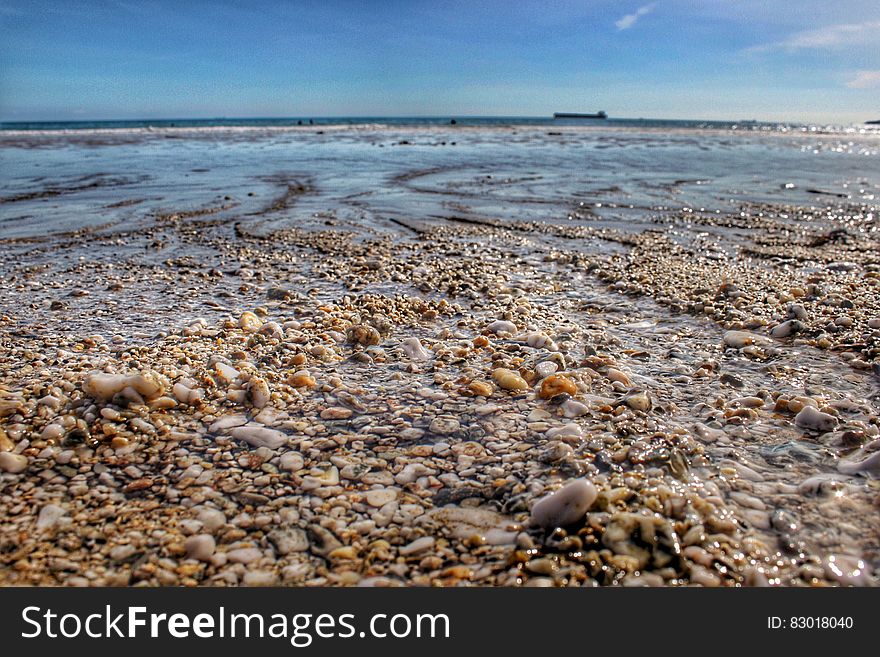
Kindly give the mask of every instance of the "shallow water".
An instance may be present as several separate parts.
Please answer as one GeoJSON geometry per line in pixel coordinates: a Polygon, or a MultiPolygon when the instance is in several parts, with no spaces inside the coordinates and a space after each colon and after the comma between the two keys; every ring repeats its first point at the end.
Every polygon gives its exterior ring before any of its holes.
{"type": "Polygon", "coordinates": [[[462,212],[501,219],[566,221],[593,212],[613,220],[631,221],[639,216],[629,209],[647,210],[656,207],[730,210],[733,203],[745,200],[820,205],[831,199],[872,200],[880,184],[880,138],[875,136],[740,133],[697,129],[662,130],[519,126],[467,128],[435,127],[366,129],[362,127],[272,132],[259,129],[175,131],[169,128],[149,133],[124,130],[68,133],[0,133],[0,157],[3,191],[0,201],[0,238],[19,237],[107,225],[133,226],[160,213],[230,205],[230,209],[216,216],[246,219],[267,210],[289,181],[311,186],[315,191],[298,200],[297,212],[279,217],[274,225],[297,224],[320,212],[360,226],[388,229],[388,218],[426,220],[462,212]]]}

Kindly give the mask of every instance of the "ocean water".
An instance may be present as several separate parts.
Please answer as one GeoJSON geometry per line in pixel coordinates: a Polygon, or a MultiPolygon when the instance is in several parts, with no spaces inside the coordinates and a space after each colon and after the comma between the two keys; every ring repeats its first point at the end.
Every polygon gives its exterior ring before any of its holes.
{"type": "Polygon", "coordinates": [[[871,126],[810,125],[794,122],[762,122],[751,119],[731,120],[693,120],[622,118],[611,117],[604,120],[582,119],[556,119],[552,117],[464,116],[425,116],[421,117],[316,117],[175,119],[9,122],[0,122],[0,130],[51,130],[161,129],[168,128],[191,128],[288,127],[308,125],[325,126],[347,126],[370,125],[395,126],[432,126],[449,125],[453,119],[458,126],[509,126],[598,125],[614,127],[725,129],[771,131],[785,130],[802,131],[825,131],[876,130],[871,126]]]}
{"type": "Polygon", "coordinates": [[[732,123],[520,120],[481,118],[450,125],[447,119],[325,120],[327,124],[298,126],[295,120],[155,122],[110,122],[86,124],[5,124],[0,136],[0,238],[18,238],[87,228],[148,225],[157,215],[211,211],[213,219],[259,220],[266,228],[302,224],[317,217],[381,231],[399,231],[399,221],[440,221],[452,215],[497,220],[622,222],[636,229],[656,211],[681,208],[725,212],[745,203],[819,204],[834,201],[871,202],[880,190],[880,130],[867,130],[732,123]],[[297,185],[308,189],[291,208],[278,200],[297,185]]]}

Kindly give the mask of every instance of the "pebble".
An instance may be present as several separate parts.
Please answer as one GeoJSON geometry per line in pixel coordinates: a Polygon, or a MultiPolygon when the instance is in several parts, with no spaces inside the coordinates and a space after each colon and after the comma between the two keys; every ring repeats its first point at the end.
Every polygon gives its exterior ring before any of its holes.
{"type": "Polygon", "coordinates": [[[364,500],[372,507],[380,508],[391,502],[395,501],[398,496],[398,490],[391,488],[369,490],[365,495],[364,500]]]}
{"type": "Polygon", "coordinates": [[[582,403],[572,399],[568,399],[559,406],[563,411],[564,416],[567,418],[575,418],[589,413],[589,407],[582,403]]]}
{"type": "Polygon", "coordinates": [[[37,519],[36,526],[37,530],[51,529],[55,527],[63,516],[67,513],[65,509],[59,506],[52,504],[47,504],[41,508],[37,519]]]}
{"type": "Polygon", "coordinates": [[[436,434],[445,435],[454,434],[460,430],[460,424],[457,419],[450,417],[438,417],[433,420],[429,426],[429,431],[436,434]]]}
{"type": "Polygon", "coordinates": [[[262,321],[255,313],[248,311],[244,311],[239,318],[239,327],[245,331],[253,333],[258,332],[262,326],[262,321]]]}
{"type": "Polygon", "coordinates": [[[288,380],[288,383],[294,387],[300,388],[301,387],[312,388],[318,385],[316,381],[307,370],[300,370],[291,375],[288,380]]]}
{"type": "Polygon", "coordinates": [[[309,549],[309,541],[305,530],[297,527],[276,528],[268,533],[268,538],[273,544],[280,555],[285,556],[292,553],[303,552],[309,549]]]}
{"type": "Polygon", "coordinates": [[[569,378],[562,374],[553,374],[543,379],[540,389],[539,397],[543,399],[549,399],[563,393],[574,396],[577,391],[577,385],[569,378]]]}
{"type": "Polygon", "coordinates": [[[514,335],[518,330],[515,324],[509,321],[503,320],[495,320],[487,326],[487,330],[495,334],[499,334],[504,333],[514,335]]]}
{"type": "Polygon", "coordinates": [[[278,575],[271,571],[249,571],[244,574],[242,582],[244,586],[251,587],[263,587],[274,586],[278,580],[278,575]]]}
{"type": "Polygon", "coordinates": [[[756,346],[770,344],[769,338],[756,334],[744,331],[730,330],[724,333],[723,338],[723,342],[728,346],[739,349],[747,346],[756,345],[756,346]]]}
{"type": "Polygon", "coordinates": [[[606,375],[609,380],[613,382],[618,382],[628,387],[632,385],[629,376],[623,372],[617,369],[613,368],[608,368],[606,375]]]}
{"type": "Polygon", "coordinates": [[[253,408],[262,409],[268,404],[271,394],[268,385],[265,380],[259,377],[252,377],[247,385],[247,389],[253,408]]]}
{"type": "Polygon", "coordinates": [[[413,360],[420,361],[425,361],[431,358],[431,352],[424,348],[424,347],[418,338],[412,337],[404,340],[401,346],[408,357],[413,360]]]}
{"type": "Polygon", "coordinates": [[[399,554],[403,556],[414,556],[431,550],[434,546],[436,542],[433,536],[425,536],[415,540],[408,544],[398,549],[399,554]]]}
{"type": "Polygon", "coordinates": [[[197,535],[188,537],[184,542],[184,548],[189,558],[207,562],[213,557],[216,547],[216,543],[214,537],[209,534],[199,534],[197,535]]]}
{"type": "Polygon", "coordinates": [[[814,407],[806,404],[795,417],[795,424],[800,428],[821,433],[832,431],[837,427],[838,421],[834,416],[820,411],[814,407]]]}
{"type": "Polygon", "coordinates": [[[267,447],[271,449],[276,449],[287,444],[288,440],[288,436],[282,432],[259,425],[255,424],[248,424],[243,426],[233,428],[230,433],[235,438],[243,441],[254,447],[267,447]]]}
{"type": "Polygon", "coordinates": [[[127,375],[95,373],[86,377],[83,384],[83,389],[86,394],[100,402],[105,402],[125,390],[130,389],[145,400],[150,400],[160,396],[164,391],[164,386],[158,381],[155,373],[149,371],[141,374],[127,375]]]}
{"type": "Polygon", "coordinates": [[[521,376],[509,369],[503,368],[498,368],[493,371],[492,378],[502,389],[513,391],[520,391],[530,389],[527,383],[521,376]]]}
{"type": "Polygon", "coordinates": [[[646,392],[641,391],[626,396],[625,401],[628,407],[634,410],[645,412],[649,411],[652,407],[652,402],[646,392]]]}
{"type": "Polygon", "coordinates": [[[365,325],[354,325],[348,329],[346,334],[348,342],[365,346],[372,346],[380,344],[381,340],[381,335],[377,329],[371,326],[365,325]]]}
{"type": "Polygon", "coordinates": [[[490,397],[494,391],[494,387],[491,383],[481,380],[474,380],[468,384],[468,390],[476,396],[490,397]]]}
{"type": "Polygon", "coordinates": [[[579,444],[583,435],[583,430],[578,424],[570,423],[561,427],[557,427],[549,430],[545,434],[548,439],[560,440],[567,443],[575,444],[579,444]]]}
{"type": "Polygon", "coordinates": [[[262,551],[257,548],[239,548],[226,552],[226,557],[230,562],[235,563],[248,564],[258,560],[263,556],[262,551]]]}
{"type": "Polygon", "coordinates": [[[281,455],[280,460],[280,466],[282,470],[289,471],[296,471],[301,470],[304,466],[304,459],[302,455],[297,452],[290,451],[281,455]]]}
{"type": "Polygon", "coordinates": [[[212,433],[217,433],[229,428],[241,426],[247,424],[247,417],[243,414],[231,414],[222,417],[214,421],[209,427],[209,431],[212,433]]]}
{"type": "Polygon", "coordinates": [[[532,523],[545,529],[569,525],[582,519],[598,496],[598,491],[592,483],[584,479],[578,479],[567,484],[562,488],[542,498],[536,502],[531,511],[531,517],[532,523]]]}
{"type": "Polygon", "coordinates": [[[28,457],[22,454],[17,454],[5,451],[0,453],[0,470],[8,473],[17,474],[22,472],[28,468],[28,457]]]}
{"type": "Polygon", "coordinates": [[[240,372],[236,369],[225,363],[219,361],[214,364],[215,371],[220,381],[227,384],[233,382],[240,376],[240,372]]]}
{"type": "Polygon", "coordinates": [[[557,363],[550,361],[544,361],[537,364],[535,368],[535,371],[538,377],[543,379],[555,373],[558,369],[557,363]]]}
{"type": "Polygon", "coordinates": [[[138,552],[137,547],[127,544],[125,545],[120,545],[112,548],[109,554],[110,559],[117,562],[122,562],[127,560],[138,552]]]}
{"type": "Polygon", "coordinates": [[[227,521],[225,514],[223,512],[216,509],[205,507],[198,511],[197,517],[207,531],[215,531],[225,525],[227,521]]]}
{"type": "Polygon", "coordinates": [[[841,459],[838,463],[838,470],[842,473],[852,475],[860,473],[880,473],[880,451],[876,451],[870,456],[863,460],[859,461],[848,459],[841,459]]]}
{"type": "Polygon", "coordinates": [[[319,414],[322,419],[338,420],[336,419],[349,419],[353,414],[353,410],[342,407],[330,407],[325,409],[319,414]]]}
{"type": "Polygon", "coordinates": [[[784,338],[804,330],[805,326],[802,322],[796,319],[791,319],[777,325],[770,331],[770,335],[775,338],[784,338]]]}

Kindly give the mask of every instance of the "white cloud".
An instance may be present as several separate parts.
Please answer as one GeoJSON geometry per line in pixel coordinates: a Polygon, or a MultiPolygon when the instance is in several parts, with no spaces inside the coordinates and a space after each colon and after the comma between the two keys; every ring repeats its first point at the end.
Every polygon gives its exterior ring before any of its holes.
{"type": "Polygon", "coordinates": [[[779,42],[759,45],[748,48],[746,52],[755,53],[768,52],[774,50],[784,50],[790,52],[807,49],[832,49],[847,45],[862,45],[868,42],[880,41],[880,21],[869,21],[867,22],[831,25],[818,29],[799,32],[793,34],[779,42]]]}
{"type": "Polygon", "coordinates": [[[869,88],[880,87],[880,70],[862,70],[854,72],[850,80],[847,81],[846,86],[855,89],[865,89],[869,88]]]}
{"type": "Polygon", "coordinates": [[[639,19],[641,17],[653,11],[655,4],[653,3],[641,7],[633,13],[624,16],[615,22],[615,26],[620,30],[625,30],[634,26],[639,19]]]}

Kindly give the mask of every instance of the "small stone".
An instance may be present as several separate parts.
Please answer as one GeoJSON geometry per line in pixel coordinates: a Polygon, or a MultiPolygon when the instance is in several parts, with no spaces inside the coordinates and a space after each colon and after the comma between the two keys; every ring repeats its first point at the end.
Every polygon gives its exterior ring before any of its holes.
{"type": "Polygon", "coordinates": [[[0,469],[4,472],[15,474],[23,472],[28,466],[28,457],[24,455],[4,451],[6,452],[0,452],[0,469]]]}
{"type": "Polygon", "coordinates": [[[205,507],[200,510],[197,516],[198,519],[208,531],[215,531],[225,525],[227,521],[224,513],[218,510],[205,507]]]}
{"type": "Polygon", "coordinates": [[[373,507],[380,508],[384,506],[384,505],[397,499],[398,495],[398,490],[391,488],[385,488],[381,489],[376,489],[368,491],[365,496],[365,500],[367,504],[373,507]]]}
{"type": "Polygon", "coordinates": [[[805,327],[803,323],[796,319],[792,319],[781,323],[776,326],[770,331],[770,335],[775,338],[784,338],[804,330],[805,327]]]}
{"type": "Polygon", "coordinates": [[[401,345],[403,350],[410,359],[418,361],[423,361],[428,360],[431,356],[431,352],[424,348],[418,338],[412,337],[404,340],[401,345]]]}
{"type": "Polygon", "coordinates": [[[278,576],[274,573],[270,571],[247,571],[244,576],[242,582],[244,586],[255,587],[274,586],[278,580],[278,576]]]}
{"type": "Polygon", "coordinates": [[[253,407],[259,409],[264,408],[269,401],[271,394],[268,385],[265,380],[259,377],[252,377],[248,383],[247,389],[249,398],[253,407]]]}
{"type": "Polygon", "coordinates": [[[268,534],[268,538],[276,548],[277,552],[282,556],[298,552],[303,552],[309,549],[309,545],[308,536],[304,530],[296,527],[274,529],[268,534]]]}
{"type": "Polygon", "coordinates": [[[765,345],[770,343],[770,339],[750,332],[733,330],[729,330],[724,333],[723,337],[723,341],[727,346],[739,349],[747,346],[754,345],[758,346],[765,345]]]}
{"type": "Polygon", "coordinates": [[[598,491],[592,483],[584,479],[578,479],[569,483],[562,488],[536,502],[531,511],[531,519],[533,524],[548,529],[569,525],[582,519],[598,496],[598,491]]]}
{"type": "Polygon", "coordinates": [[[845,460],[841,459],[838,463],[838,470],[845,474],[854,475],[860,473],[880,473],[880,451],[876,451],[872,455],[865,459],[860,461],[852,460],[845,460]]]}
{"type": "Polygon", "coordinates": [[[649,411],[652,406],[651,400],[645,391],[641,391],[626,396],[624,400],[628,407],[634,410],[645,412],[649,411]]]}
{"type": "Polygon", "coordinates": [[[504,320],[496,320],[487,326],[487,330],[492,333],[497,334],[504,333],[509,334],[513,334],[517,332],[517,326],[512,322],[504,320]]]}
{"type": "Polygon", "coordinates": [[[126,375],[95,373],[86,377],[83,384],[83,389],[86,394],[100,402],[105,402],[130,388],[135,394],[148,401],[160,396],[164,393],[164,385],[158,381],[157,375],[150,370],[141,374],[131,375],[126,375]]]}
{"type": "Polygon", "coordinates": [[[486,397],[491,396],[494,391],[494,387],[491,383],[481,380],[473,380],[468,386],[469,391],[476,396],[481,396],[486,397]]]}
{"type": "Polygon", "coordinates": [[[299,388],[302,387],[311,388],[316,386],[317,384],[316,380],[311,376],[309,372],[305,370],[302,370],[295,373],[289,377],[288,382],[291,386],[299,388]]]}
{"type": "Polygon", "coordinates": [[[236,369],[225,363],[217,361],[214,365],[214,369],[220,381],[226,384],[233,382],[240,376],[240,372],[236,369]]]}
{"type": "Polygon", "coordinates": [[[263,556],[262,551],[256,548],[240,548],[229,551],[225,554],[229,562],[236,563],[248,564],[258,560],[263,556]]]}
{"type": "Polygon", "coordinates": [[[282,470],[289,471],[298,471],[304,467],[304,460],[301,454],[297,452],[285,452],[280,458],[280,466],[282,470]]]}
{"type": "Polygon", "coordinates": [[[233,428],[230,433],[235,438],[243,441],[255,447],[267,447],[271,449],[276,449],[288,443],[288,437],[282,432],[259,425],[251,423],[243,426],[233,428]]]}
{"type": "Polygon", "coordinates": [[[111,560],[118,562],[126,561],[137,553],[137,549],[134,545],[126,544],[124,545],[119,545],[111,549],[109,556],[111,560]]]}
{"type": "Polygon", "coordinates": [[[413,556],[421,554],[433,548],[435,544],[435,538],[430,536],[426,536],[417,539],[402,547],[398,551],[401,556],[413,556]]]}
{"type": "Polygon", "coordinates": [[[365,325],[354,325],[347,330],[347,338],[348,342],[365,346],[378,345],[381,341],[381,335],[377,329],[371,326],[365,325]]]}
{"type": "Polygon", "coordinates": [[[796,303],[791,303],[788,307],[788,318],[795,319],[803,321],[807,320],[808,314],[805,308],[802,304],[796,303]]]}
{"type": "Polygon", "coordinates": [[[184,548],[189,558],[207,562],[213,557],[216,547],[215,539],[209,534],[200,534],[187,538],[184,542],[184,548]]]}
{"type": "Polygon", "coordinates": [[[549,399],[557,395],[562,394],[575,395],[577,391],[577,386],[572,380],[563,374],[553,374],[543,379],[540,389],[539,397],[543,399],[549,399]]]}
{"type": "Polygon", "coordinates": [[[460,424],[457,419],[449,417],[438,417],[432,421],[429,427],[429,431],[436,434],[447,435],[452,434],[460,430],[460,424]]]}
{"type": "Polygon", "coordinates": [[[520,391],[530,389],[527,383],[521,376],[509,369],[503,368],[499,368],[494,370],[492,375],[493,379],[502,389],[514,391],[520,391]]]}
{"type": "Polygon", "coordinates": [[[246,332],[256,333],[262,327],[262,320],[253,313],[254,312],[246,311],[242,313],[239,319],[239,327],[246,332]]]}
{"type": "Polygon", "coordinates": [[[331,407],[324,409],[320,414],[321,419],[329,419],[333,420],[340,419],[349,419],[353,414],[353,410],[341,407],[331,407]]]}
{"type": "Polygon", "coordinates": [[[582,403],[572,399],[568,399],[560,405],[561,410],[566,418],[575,418],[589,413],[589,407],[582,403]]]}
{"type": "Polygon", "coordinates": [[[557,440],[572,444],[580,444],[583,434],[583,430],[578,424],[570,423],[561,427],[557,427],[549,430],[545,434],[548,439],[557,440]]]}
{"type": "Polygon", "coordinates": [[[57,526],[59,520],[67,513],[66,510],[59,506],[52,504],[46,504],[40,511],[37,520],[36,526],[38,530],[51,529],[57,526]]]}
{"type": "Polygon", "coordinates": [[[552,361],[544,361],[537,364],[535,368],[535,371],[538,377],[543,379],[553,374],[558,370],[558,364],[552,361]]]}
{"type": "Polygon", "coordinates": [[[607,373],[607,377],[610,381],[614,382],[618,382],[628,387],[632,385],[629,376],[623,372],[614,368],[608,368],[607,373]]]}
{"type": "Polygon", "coordinates": [[[802,408],[795,418],[795,423],[799,428],[824,433],[834,430],[837,426],[838,421],[834,416],[820,411],[814,407],[807,405],[802,408]]]}

